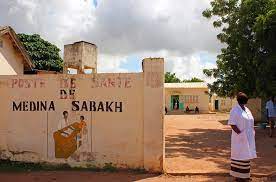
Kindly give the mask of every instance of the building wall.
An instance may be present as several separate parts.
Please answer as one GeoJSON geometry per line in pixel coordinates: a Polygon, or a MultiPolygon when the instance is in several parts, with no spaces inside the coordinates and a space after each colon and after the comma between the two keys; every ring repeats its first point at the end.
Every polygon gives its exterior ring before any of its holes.
{"type": "Polygon", "coordinates": [[[232,108],[233,106],[237,104],[237,102],[235,98],[226,97],[224,98],[225,97],[220,97],[213,95],[211,99],[211,103],[210,101],[211,107],[211,111],[216,111],[215,106],[215,101],[218,100],[218,107],[219,107],[217,111],[224,111],[229,112],[232,108]]]}
{"type": "MultiPolygon", "coordinates": [[[[234,99],[228,97],[224,98],[213,95],[211,99],[211,110],[213,111],[225,111],[230,112],[233,107],[237,104],[238,104],[236,98],[232,98],[234,99]],[[215,108],[215,100],[218,100],[219,102],[219,109],[217,110],[215,108]]],[[[249,99],[247,105],[246,105],[250,110],[251,111],[253,116],[256,122],[261,121],[262,113],[262,106],[261,99],[257,98],[251,98],[253,99],[249,99]]]]}
{"type": "Polygon", "coordinates": [[[17,50],[13,47],[12,42],[7,35],[5,35],[0,38],[1,43],[0,46],[0,75],[22,75],[24,72],[23,58],[22,57],[17,50]]]}
{"type": "Polygon", "coordinates": [[[76,75],[55,74],[49,75],[0,76],[1,107],[0,114],[0,158],[21,161],[64,163],[72,165],[79,165],[84,167],[88,164],[102,167],[107,163],[112,163],[115,167],[130,168],[144,168],[150,171],[159,172],[163,170],[164,147],[163,120],[164,109],[163,104],[163,88],[164,72],[163,59],[145,59],[144,64],[144,72],[140,73],[76,75]],[[69,127],[59,127],[63,117],[63,111],[69,111],[69,127]],[[80,116],[84,116],[86,125],[80,131],[80,116]],[[47,102],[47,109],[41,106],[47,102]],[[157,101],[151,103],[151,98],[157,101]]]}
{"type": "Polygon", "coordinates": [[[177,95],[182,96],[180,95],[194,96],[198,96],[198,103],[184,103],[184,109],[188,105],[190,109],[194,109],[197,105],[198,106],[201,113],[208,113],[209,111],[209,98],[208,94],[205,93],[208,92],[208,88],[179,88],[175,89],[169,88],[165,88],[165,104],[169,111],[171,111],[171,106],[170,108],[171,102],[171,96],[173,95],[177,95]]]}

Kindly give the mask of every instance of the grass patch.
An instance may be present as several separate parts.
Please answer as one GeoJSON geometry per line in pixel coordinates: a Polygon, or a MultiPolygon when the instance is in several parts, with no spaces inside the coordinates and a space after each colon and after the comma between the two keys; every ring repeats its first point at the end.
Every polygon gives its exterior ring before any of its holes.
{"type": "Polygon", "coordinates": [[[100,169],[93,166],[87,166],[87,168],[76,167],[72,167],[67,164],[58,164],[40,163],[34,163],[22,162],[6,160],[0,160],[0,171],[22,172],[31,171],[65,171],[69,170],[88,171],[100,171],[100,169]]]}
{"type": "Polygon", "coordinates": [[[144,174],[148,172],[143,168],[134,168],[136,169],[131,169],[128,171],[133,172],[139,174],[144,174]]]}
{"type": "Polygon", "coordinates": [[[0,172],[21,172],[42,171],[81,171],[102,172],[114,172],[123,171],[132,173],[143,174],[147,173],[144,169],[140,168],[132,169],[124,169],[118,168],[112,163],[107,163],[101,168],[95,166],[91,164],[87,164],[85,168],[83,167],[71,167],[70,165],[66,164],[59,164],[39,163],[24,162],[5,160],[0,160],[0,172]]]}
{"type": "Polygon", "coordinates": [[[119,169],[115,168],[117,167],[115,166],[111,163],[105,163],[105,164],[103,168],[104,171],[109,172],[115,172],[119,169]]]}

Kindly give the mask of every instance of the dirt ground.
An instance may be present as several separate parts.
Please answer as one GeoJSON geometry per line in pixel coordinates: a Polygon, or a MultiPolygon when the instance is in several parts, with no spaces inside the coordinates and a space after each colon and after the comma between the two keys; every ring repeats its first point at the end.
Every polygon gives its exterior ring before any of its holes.
{"type": "MultiPolygon", "coordinates": [[[[219,114],[186,115],[169,115],[165,117],[166,139],[166,152],[165,169],[167,173],[207,173],[211,174],[224,173],[229,173],[230,143],[231,130],[227,124],[228,114],[224,114],[219,114]]],[[[256,145],[258,158],[252,161],[252,172],[256,175],[267,175],[276,172],[276,148],[273,146],[276,145],[276,137],[272,138],[268,138],[268,130],[256,128],[256,145]]]]}
{"type": "MultiPolygon", "coordinates": [[[[41,172],[19,173],[0,173],[0,181],[3,182],[131,182],[135,181],[140,182],[192,182],[190,181],[199,182],[229,182],[233,181],[231,177],[215,176],[196,176],[198,175],[192,176],[180,176],[158,175],[144,174],[122,173],[123,172],[117,173],[108,173],[86,172],[76,172],[69,171],[65,172],[41,172]]],[[[268,182],[276,180],[276,179],[258,178],[254,178],[252,182],[268,182]]]]}
{"type": "MultiPolygon", "coordinates": [[[[122,172],[113,173],[95,172],[66,171],[46,172],[28,172],[18,173],[0,172],[0,182],[63,182],[73,182],[77,181],[82,182],[90,181],[101,182],[130,182],[134,181],[145,182],[189,182],[193,181],[198,182],[229,182],[234,180],[229,175],[230,139],[231,132],[227,124],[228,114],[204,114],[202,115],[171,115],[165,116],[166,151],[165,170],[168,175],[141,174],[122,172]]],[[[273,146],[276,145],[276,138],[269,138],[266,130],[256,128],[256,141],[258,156],[259,157],[252,162],[253,182],[276,182],[276,175],[270,175],[274,177],[262,177],[262,175],[274,174],[276,171],[276,148],[273,146]]]]}

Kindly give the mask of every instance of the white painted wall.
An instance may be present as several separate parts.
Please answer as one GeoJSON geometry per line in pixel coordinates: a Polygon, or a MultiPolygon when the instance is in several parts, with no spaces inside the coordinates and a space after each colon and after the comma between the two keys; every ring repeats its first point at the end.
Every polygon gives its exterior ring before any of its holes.
{"type": "MultiPolygon", "coordinates": [[[[80,165],[85,167],[87,164],[102,167],[107,163],[111,163],[117,167],[126,168],[144,168],[149,171],[162,172],[163,168],[164,150],[164,137],[163,130],[164,124],[163,120],[164,108],[163,104],[164,86],[164,63],[163,59],[144,59],[144,72],[138,73],[97,74],[87,75],[80,74],[74,75],[57,74],[12,76],[0,76],[0,108],[0,157],[6,159],[6,158],[17,161],[25,161],[40,162],[44,161],[56,163],[68,163],[74,165],[80,165]],[[73,136],[70,140],[65,137],[61,142],[56,142],[53,135],[59,130],[58,125],[63,117],[63,111],[69,111],[68,123],[72,124],[78,122],[81,115],[85,116],[88,132],[88,140],[81,145],[79,149],[75,151],[67,158],[57,158],[56,143],[68,146],[77,139],[73,136]],[[98,103],[101,101],[106,102],[122,102],[122,112],[115,112],[113,103],[113,112],[105,110],[87,111],[75,110],[72,106],[72,101],[94,101],[98,103]],[[55,106],[55,110],[39,111],[31,109],[30,101],[42,101],[53,102],[55,106]],[[74,97],[64,97],[60,94],[62,90],[75,92],[74,97]],[[14,101],[17,105],[25,100],[25,105],[21,105],[20,111],[13,106],[14,101]]],[[[64,150],[69,147],[61,147],[64,150]]]]}
{"type": "Polygon", "coordinates": [[[23,58],[22,57],[17,50],[13,47],[12,42],[7,35],[5,35],[0,38],[0,39],[2,42],[2,48],[0,45],[0,75],[22,75],[24,72],[23,58]]]}

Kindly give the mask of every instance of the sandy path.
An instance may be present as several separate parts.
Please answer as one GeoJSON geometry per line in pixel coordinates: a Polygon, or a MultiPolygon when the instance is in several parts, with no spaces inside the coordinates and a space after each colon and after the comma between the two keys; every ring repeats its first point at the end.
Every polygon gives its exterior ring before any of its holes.
{"type": "MultiPolygon", "coordinates": [[[[228,114],[206,114],[204,115],[169,115],[165,117],[166,147],[166,155],[165,166],[166,172],[171,173],[229,173],[230,142],[230,138],[231,132],[227,124],[228,114]]],[[[252,172],[260,174],[269,174],[276,171],[276,149],[274,146],[276,143],[276,138],[269,138],[266,130],[256,128],[256,142],[258,155],[258,159],[254,159],[252,166],[252,172]]]]}

